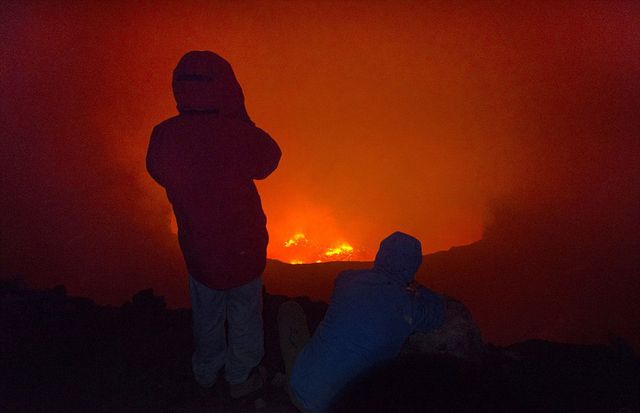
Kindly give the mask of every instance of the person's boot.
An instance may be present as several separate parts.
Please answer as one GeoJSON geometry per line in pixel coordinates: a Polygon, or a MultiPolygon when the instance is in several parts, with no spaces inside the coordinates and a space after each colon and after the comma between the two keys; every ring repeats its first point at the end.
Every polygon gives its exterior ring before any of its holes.
{"type": "Polygon", "coordinates": [[[261,389],[265,384],[267,380],[267,375],[266,368],[262,366],[256,366],[250,374],[248,378],[244,383],[234,384],[230,384],[230,394],[232,398],[236,399],[248,396],[249,395],[257,390],[261,389]]]}

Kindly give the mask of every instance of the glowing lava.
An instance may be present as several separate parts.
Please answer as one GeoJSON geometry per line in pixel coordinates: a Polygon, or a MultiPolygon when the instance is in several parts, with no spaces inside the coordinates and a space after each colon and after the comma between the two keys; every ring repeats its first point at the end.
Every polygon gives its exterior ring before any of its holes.
{"type": "Polygon", "coordinates": [[[286,242],[285,243],[285,247],[289,248],[287,247],[302,245],[307,245],[308,243],[307,239],[306,239],[305,235],[300,233],[301,234],[296,234],[293,238],[286,242]]]}
{"type": "Polygon", "coordinates": [[[284,247],[294,250],[298,253],[296,255],[308,257],[307,260],[296,258],[289,261],[292,264],[300,264],[312,262],[320,263],[327,261],[347,261],[352,260],[359,251],[346,242],[339,242],[337,247],[323,248],[311,241],[302,233],[297,233],[290,239],[284,243],[284,247]]]}
{"type": "Polygon", "coordinates": [[[324,254],[325,256],[330,257],[334,256],[347,257],[351,255],[353,253],[354,249],[353,247],[347,244],[342,244],[340,247],[328,249],[324,254]]]}

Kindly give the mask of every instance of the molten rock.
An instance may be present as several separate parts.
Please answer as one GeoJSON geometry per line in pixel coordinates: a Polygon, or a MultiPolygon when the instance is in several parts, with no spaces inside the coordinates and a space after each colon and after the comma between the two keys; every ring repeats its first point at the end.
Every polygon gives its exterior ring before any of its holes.
{"type": "Polygon", "coordinates": [[[445,294],[438,294],[442,300],[445,312],[445,321],[441,327],[428,333],[414,333],[406,341],[401,351],[401,355],[438,354],[449,355],[476,364],[481,363],[484,352],[484,347],[480,330],[473,320],[470,312],[462,302],[445,294]]]}

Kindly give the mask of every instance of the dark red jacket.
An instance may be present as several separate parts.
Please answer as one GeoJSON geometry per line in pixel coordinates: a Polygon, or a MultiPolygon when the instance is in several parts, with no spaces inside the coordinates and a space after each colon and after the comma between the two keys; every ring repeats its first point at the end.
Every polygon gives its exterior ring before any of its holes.
{"type": "Polygon", "coordinates": [[[180,114],[157,125],[152,132],[147,157],[147,170],[154,179],[165,188],[177,219],[179,240],[189,273],[201,283],[215,289],[227,289],[244,285],[261,275],[266,265],[266,249],[268,241],[265,216],[262,209],[260,198],[253,180],[265,178],[275,170],[280,160],[281,152],[277,144],[267,133],[253,125],[246,112],[242,92],[230,65],[219,56],[209,52],[191,52],[184,56],[174,71],[173,87],[180,114]]]}

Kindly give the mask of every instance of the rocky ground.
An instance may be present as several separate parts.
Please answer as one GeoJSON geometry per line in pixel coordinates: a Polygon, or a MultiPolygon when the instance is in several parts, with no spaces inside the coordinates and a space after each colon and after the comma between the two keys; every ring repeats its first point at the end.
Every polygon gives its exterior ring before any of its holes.
{"type": "MultiPolygon", "coordinates": [[[[224,380],[219,380],[211,394],[202,395],[194,384],[190,370],[190,357],[193,349],[190,310],[168,310],[162,297],[154,296],[151,290],[140,291],[131,302],[119,307],[96,306],[90,299],[67,296],[64,286],[48,290],[31,290],[14,280],[0,285],[0,412],[242,412],[246,411],[296,413],[275,374],[284,370],[278,343],[276,317],[278,306],[290,297],[264,294],[264,317],[266,341],[266,355],[263,363],[273,381],[250,400],[232,401],[224,380]]],[[[640,411],[640,360],[621,339],[613,337],[609,346],[582,346],[532,340],[506,347],[485,345],[482,360],[471,363],[446,353],[422,354],[405,354],[356,383],[335,408],[341,412],[634,412],[640,411]]],[[[298,296],[313,332],[328,308],[325,303],[298,296]]]]}

